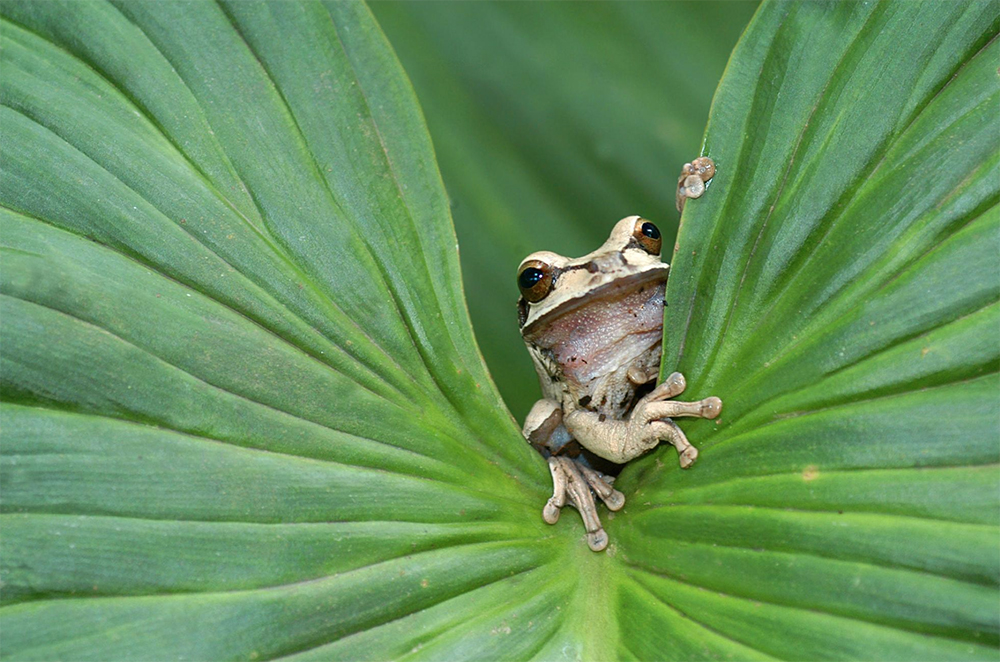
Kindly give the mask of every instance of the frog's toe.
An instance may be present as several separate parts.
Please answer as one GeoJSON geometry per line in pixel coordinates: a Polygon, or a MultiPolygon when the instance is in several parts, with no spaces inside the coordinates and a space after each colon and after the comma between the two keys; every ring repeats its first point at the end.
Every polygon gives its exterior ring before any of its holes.
{"type": "Polygon", "coordinates": [[[551,525],[557,523],[560,517],[561,511],[561,507],[556,503],[556,499],[554,498],[550,498],[543,509],[543,519],[546,523],[551,525]]]}
{"type": "Polygon", "coordinates": [[[644,399],[647,401],[668,400],[682,393],[686,387],[686,381],[683,375],[678,372],[674,372],[652,390],[644,399]]]}
{"type": "Polygon", "coordinates": [[[707,157],[698,157],[690,163],[685,165],[684,169],[686,174],[691,175],[697,175],[703,181],[707,181],[714,177],[715,171],[715,165],[713,160],[707,157]]]}
{"type": "Polygon", "coordinates": [[[642,403],[641,409],[637,406],[640,418],[646,421],[651,421],[681,417],[696,417],[710,419],[714,419],[720,414],[722,407],[722,401],[718,398],[713,396],[702,400],[693,402],[685,402],[656,400],[642,403]]]}
{"type": "Polygon", "coordinates": [[[629,367],[626,374],[627,379],[635,386],[640,386],[656,379],[656,373],[648,373],[634,365],[629,367]]]}
{"type": "Polygon", "coordinates": [[[615,511],[619,510],[624,506],[625,498],[623,494],[611,486],[612,479],[606,478],[601,474],[583,465],[578,465],[577,467],[590,487],[603,501],[610,511],[615,511]]]}
{"type": "Polygon", "coordinates": [[[664,384],[669,385],[670,389],[680,393],[684,391],[686,387],[686,380],[680,372],[675,371],[668,376],[664,381],[664,384]]]}
{"type": "Polygon", "coordinates": [[[681,184],[681,196],[684,198],[699,198],[704,194],[705,188],[705,181],[701,179],[698,175],[687,175],[683,180],[681,184]]]}
{"type": "Polygon", "coordinates": [[[698,456],[698,450],[693,445],[689,445],[687,448],[679,452],[679,461],[681,468],[686,469],[693,465],[698,456]]]}
{"type": "Polygon", "coordinates": [[[609,540],[608,536],[602,528],[587,534],[587,539],[588,545],[592,551],[597,552],[603,551],[607,547],[609,540]]]}
{"type": "Polygon", "coordinates": [[[550,524],[554,524],[559,520],[561,508],[568,503],[577,509],[583,521],[587,534],[588,544],[593,551],[601,551],[607,547],[608,537],[601,524],[597,512],[593,493],[596,492],[613,511],[624,506],[625,497],[619,491],[615,490],[597,472],[566,457],[554,456],[549,458],[549,465],[553,480],[553,495],[548,501],[543,509],[543,519],[550,524]]]}
{"type": "Polygon", "coordinates": [[[553,495],[547,502],[543,510],[543,519],[549,524],[555,524],[559,519],[561,508],[566,504],[567,498],[567,486],[571,478],[567,473],[567,469],[564,463],[560,458],[554,457],[549,457],[548,462],[553,483],[553,495]]]}
{"type": "MultiPolygon", "coordinates": [[[[679,463],[682,468],[688,468],[694,463],[698,456],[698,450],[692,446],[683,432],[672,420],[653,420],[649,425],[658,440],[666,440],[676,448],[679,456],[679,463]]],[[[661,405],[672,404],[691,405],[691,403],[660,403],[661,405]]]]}
{"type": "Polygon", "coordinates": [[[712,396],[700,401],[701,411],[701,417],[708,419],[714,419],[721,413],[722,407],[722,402],[720,398],[712,396]]]}
{"type": "Polygon", "coordinates": [[[624,494],[617,490],[612,490],[610,494],[606,497],[602,497],[602,499],[609,510],[614,511],[618,511],[625,506],[625,499],[624,494]]]}

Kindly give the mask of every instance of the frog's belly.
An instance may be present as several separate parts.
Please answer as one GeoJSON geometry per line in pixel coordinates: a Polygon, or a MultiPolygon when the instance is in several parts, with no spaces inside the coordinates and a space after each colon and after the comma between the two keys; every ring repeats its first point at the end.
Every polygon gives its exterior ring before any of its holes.
{"type": "Polygon", "coordinates": [[[554,320],[546,332],[548,348],[561,368],[567,383],[578,386],[578,392],[593,395],[616,385],[621,386],[628,368],[633,365],[645,371],[658,369],[662,335],[664,283],[646,286],[612,299],[597,300],[577,310],[573,314],[554,320]]]}

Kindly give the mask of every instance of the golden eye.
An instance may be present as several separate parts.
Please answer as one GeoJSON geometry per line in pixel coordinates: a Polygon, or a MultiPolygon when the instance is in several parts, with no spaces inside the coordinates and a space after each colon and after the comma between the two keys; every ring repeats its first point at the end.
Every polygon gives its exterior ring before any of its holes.
{"type": "Polygon", "coordinates": [[[649,253],[655,255],[659,255],[661,251],[662,241],[661,235],[656,225],[642,218],[638,218],[635,223],[633,234],[639,245],[649,253]]]}
{"type": "Polygon", "coordinates": [[[522,295],[528,302],[537,303],[546,297],[552,289],[553,283],[553,271],[552,266],[539,260],[531,260],[521,265],[517,277],[518,285],[522,295]]]}

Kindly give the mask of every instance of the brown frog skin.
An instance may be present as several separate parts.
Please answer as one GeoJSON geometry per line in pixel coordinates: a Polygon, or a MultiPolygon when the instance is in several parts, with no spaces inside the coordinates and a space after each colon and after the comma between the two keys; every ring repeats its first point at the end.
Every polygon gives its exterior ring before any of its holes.
{"type": "Polygon", "coordinates": [[[568,502],[581,513],[591,550],[602,551],[609,541],[597,515],[592,490],[614,511],[624,506],[625,497],[611,486],[612,479],[565,455],[569,442],[574,440],[597,456],[621,465],[648,451],[665,439],[677,448],[681,467],[688,468],[699,455],[671,418],[679,416],[714,418],[721,412],[721,400],[713,396],[697,402],[669,401],[686,388],[682,374],[673,372],[663,383],[654,386],[660,363],[665,288],[669,266],[660,259],[662,243],[657,226],[639,216],[630,216],[619,221],[602,247],[576,260],[546,251],[530,254],[518,268],[518,282],[522,295],[518,302],[520,330],[539,377],[543,398],[536,402],[526,419],[522,433],[548,460],[553,480],[553,494],[543,510],[544,520],[554,525],[562,507],[568,502]]]}

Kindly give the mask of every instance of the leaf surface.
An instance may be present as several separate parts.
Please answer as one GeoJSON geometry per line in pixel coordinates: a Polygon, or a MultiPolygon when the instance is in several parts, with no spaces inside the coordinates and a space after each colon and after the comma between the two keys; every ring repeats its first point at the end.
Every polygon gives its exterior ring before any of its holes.
{"type": "Polygon", "coordinates": [[[219,659],[280,656],[305,651],[464,595],[467,604],[494,605],[495,593],[511,592],[553,555],[535,511],[545,491],[544,463],[526,446],[498,397],[474,344],[463,300],[455,241],[427,133],[407,80],[366,7],[355,3],[5,3],[3,29],[3,281],[3,498],[4,652],[13,658],[219,659]]]}
{"type": "Polygon", "coordinates": [[[995,3],[766,3],[734,52],[713,104],[704,150],[719,166],[705,197],[688,203],[669,282],[664,369],[688,375],[687,400],[717,394],[726,404],[720,420],[682,422],[702,455],[693,470],[681,471],[669,446],[626,467],[618,483],[629,498],[625,510],[605,518],[613,544],[605,554],[590,553],[574,513],[550,528],[538,516],[548,488],[544,463],[521,439],[480,358],[466,313],[448,204],[414,93],[368,9],[357,3],[24,3],[2,5],[0,316],[3,320],[0,604],[5,659],[416,659],[993,658],[1000,642],[997,408],[1000,187],[995,112],[1000,91],[995,3]]]}
{"type": "MultiPolygon", "coordinates": [[[[664,375],[677,369],[689,377],[685,399],[717,394],[725,404],[719,420],[691,422],[685,429],[702,451],[696,469],[681,472],[668,448],[626,468],[620,483],[636,492],[614,526],[633,588],[664,620],[679,612],[702,627],[703,640],[727,647],[737,643],[778,658],[950,659],[995,657],[1000,631],[998,525],[998,323],[1000,288],[996,106],[1000,98],[996,4],[972,2],[960,5],[807,3],[769,4],[758,13],[733,56],[714,101],[703,151],[719,168],[704,197],[687,203],[667,292],[664,375]]],[[[653,657],[655,649],[636,632],[622,639],[637,657],[653,657]]]]}

